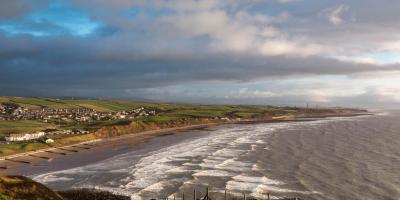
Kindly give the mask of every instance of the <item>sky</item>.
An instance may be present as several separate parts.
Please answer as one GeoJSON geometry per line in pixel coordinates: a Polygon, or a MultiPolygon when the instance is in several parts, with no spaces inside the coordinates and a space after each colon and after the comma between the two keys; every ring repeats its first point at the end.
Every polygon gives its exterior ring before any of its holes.
{"type": "Polygon", "coordinates": [[[55,1],[41,0],[2,0],[0,8],[0,95],[15,96],[78,97],[124,99],[145,99],[157,101],[198,103],[300,105],[375,107],[400,108],[400,1],[396,0],[223,0],[62,0],[55,1]]]}

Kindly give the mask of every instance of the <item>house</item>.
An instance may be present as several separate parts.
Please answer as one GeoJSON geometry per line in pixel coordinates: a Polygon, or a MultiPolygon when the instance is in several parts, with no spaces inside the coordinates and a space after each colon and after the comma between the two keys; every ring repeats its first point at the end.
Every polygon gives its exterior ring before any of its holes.
{"type": "Polygon", "coordinates": [[[76,129],[72,131],[74,134],[87,134],[90,132],[82,129],[76,129]]]}
{"type": "Polygon", "coordinates": [[[53,131],[46,133],[49,135],[68,135],[73,134],[72,130],[55,130],[57,131],[53,131]]]}
{"type": "Polygon", "coordinates": [[[222,117],[224,118],[219,118],[222,120],[229,121],[231,120],[227,117],[222,117]]]}
{"type": "Polygon", "coordinates": [[[5,109],[5,107],[4,106],[0,104],[0,114],[6,114],[5,109]]]}
{"type": "Polygon", "coordinates": [[[25,141],[33,140],[42,138],[42,137],[46,136],[46,133],[44,132],[36,132],[38,133],[24,134],[10,134],[10,135],[5,137],[5,140],[8,142],[25,141]]]}
{"type": "Polygon", "coordinates": [[[49,138],[45,140],[45,143],[49,144],[54,142],[54,140],[49,138]]]}

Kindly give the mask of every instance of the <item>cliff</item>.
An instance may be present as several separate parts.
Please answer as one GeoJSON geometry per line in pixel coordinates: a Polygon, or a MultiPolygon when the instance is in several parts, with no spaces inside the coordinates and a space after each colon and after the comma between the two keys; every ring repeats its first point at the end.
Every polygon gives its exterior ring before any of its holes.
{"type": "Polygon", "coordinates": [[[179,120],[164,122],[157,122],[159,123],[152,122],[134,121],[127,125],[119,125],[105,126],[97,130],[94,134],[97,138],[108,138],[122,135],[127,134],[137,133],[145,131],[157,130],[169,128],[176,128],[193,125],[203,125],[219,122],[214,120],[204,119],[185,120],[181,119],[183,120],[179,120]]]}

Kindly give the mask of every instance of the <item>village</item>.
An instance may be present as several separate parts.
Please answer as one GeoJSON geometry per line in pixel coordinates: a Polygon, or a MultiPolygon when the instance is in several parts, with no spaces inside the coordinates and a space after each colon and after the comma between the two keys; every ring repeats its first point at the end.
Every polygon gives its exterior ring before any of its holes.
{"type": "Polygon", "coordinates": [[[85,108],[59,108],[59,109],[43,107],[43,108],[32,109],[24,107],[19,106],[15,104],[5,103],[0,105],[0,120],[39,120],[45,122],[56,122],[62,120],[66,121],[71,120],[77,122],[85,122],[99,120],[133,119],[142,116],[148,116],[157,114],[155,110],[146,109],[143,107],[138,108],[124,111],[114,112],[100,112],[93,109],[85,108]]]}
{"type": "MultiPolygon", "coordinates": [[[[151,109],[147,109],[143,107],[127,110],[115,112],[100,112],[93,109],[85,108],[51,108],[45,107],[32,109],[20,106],[16,104],[8,103],[0,104],[0,120],[6,121],[29,120],[41,121],[41,122],[57,124],[62,123],[84,123],[96,121],[119,120],[131,120],[139,117],[156,115],[156,111],[151,109]]],[[[54,142],[47,136],[63,135],[86,134],[90,132],[82,129],[60,130],[54,129],[56,130],[51,130],[29,133],[16,133],[18,134],[11,133],[1,139],[1,143],[8,143],[26,141],[35,141],[40,140],[47,143],[54,142]]]]}

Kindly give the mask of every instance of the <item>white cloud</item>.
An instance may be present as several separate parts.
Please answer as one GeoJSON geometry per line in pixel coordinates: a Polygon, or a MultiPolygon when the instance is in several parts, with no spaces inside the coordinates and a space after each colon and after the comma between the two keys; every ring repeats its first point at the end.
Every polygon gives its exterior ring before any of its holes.
{"type": "Polygon", "coordinates": [[[351,62],[363,64],[373,64],[378,65],[383,64],[378,60],[374,59],[367,56],[333,56],[331,57],[342,61],[349,62],[351,62]]]}
{"type": "Polygon", "coordinates": [[[378,97],[378,101],[383,102],[395,102],[400,103],[400,88],[396,87],[392,87],[388,86],[390,87],[379,87],[374,89],[376,90],[371,91],[371,93],[378,97]]]}
{"type": "Polygon", "coordinates": [[[281,22],[289,18],[289,14],[285,12],[277,16],[270,16],[262,14],[251,14],[243,10],[233,14],[221,9],[210,9],[177,14],[164,17],[163,21],[169,23],[173,27],[177,28],[178,32],[186,37],[194,37],[206,36],[211,39],[209,45],[210,49],[219,52],[232,52],[270,56],[286,55],[293,56],[306,56],[319,54],[322,49],[322,47],[304,36],[300,37],[295,36],[291,36],[287,33],[277,28],[274,24],[281,22]]]}
{"type": "Polygon", "coordinates": [[[227,98],[249,99],[250,98],[268,98],[280,96],[281,95],[270,91],[269,91],[251,90],[247,88],[240,88],[238,92],[233,95],[232,95],[227,98]]]}
{"type": "Polygon", "coordinates": [[[349,6],[343,4],[338,6],[331,11],[328,16],[328,19],[332,24],[337,25],[341,24],[345,21],[344,20],[342,15],[349,10],[349,6]]]}
{"type": "Polygon", "coordinates": [[[276,0],[280,3],[288,3],[298,1],[300,0],[276,0]]]}
{"type": "Polygon", "coordinates": [[[400,40],[396,40],[396,41],[383,42],[379,47],[379,49],[380,51],[384,51],[399,52],[398,54],[400,54],[400,40]]]}

